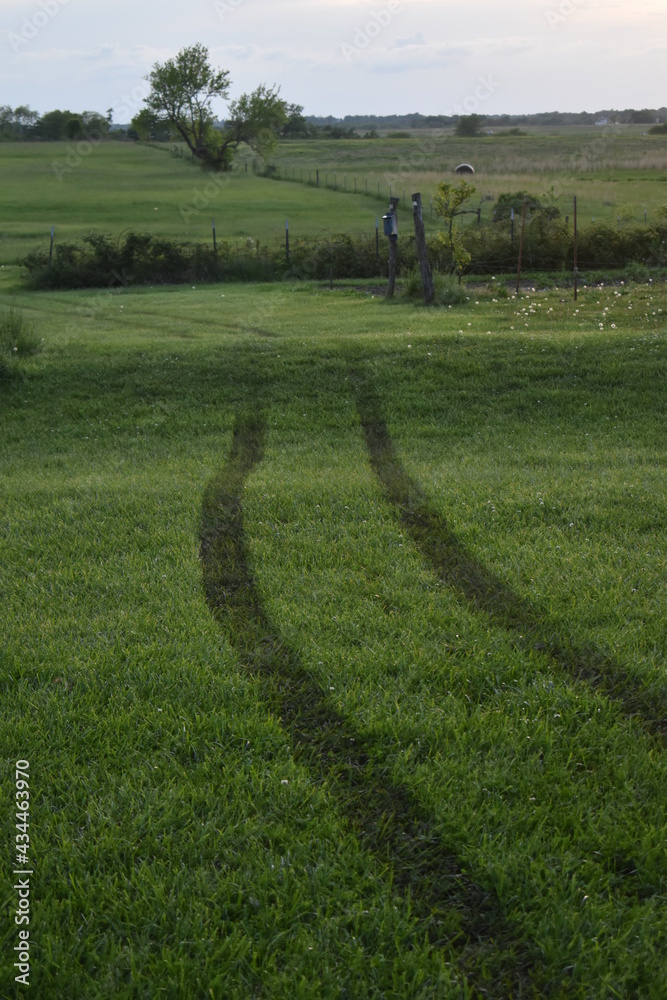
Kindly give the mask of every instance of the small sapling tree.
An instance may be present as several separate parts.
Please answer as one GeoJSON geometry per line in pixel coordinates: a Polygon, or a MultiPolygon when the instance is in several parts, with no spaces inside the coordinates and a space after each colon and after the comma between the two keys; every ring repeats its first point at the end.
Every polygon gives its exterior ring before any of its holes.
{"type": "Polygon", "coordinates": [[[447,246],[451,254],[450,273],[457,274],[460,282],[462,276],[471,261],[471,255],[464,246],[462,233],[454,230],[454,219],[458,216],[469,213],[477,214],[477,210],[461,208],[475,193],[476,187],[462,179],[457,185],[445,181],[438,185],[434,199],[434,214],[445,221],[447,232],[439,234],[438,239],[447,246]]]}

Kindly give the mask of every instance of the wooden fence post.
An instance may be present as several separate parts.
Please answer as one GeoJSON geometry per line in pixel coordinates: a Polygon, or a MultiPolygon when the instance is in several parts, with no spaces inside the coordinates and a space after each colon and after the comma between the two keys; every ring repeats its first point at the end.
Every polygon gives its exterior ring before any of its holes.
{"type": "Polygon", "coordinates": [[[423,287],[424,303],[428,306],[433,300],[435,295],[433,278],[428,256],[422,214],[421,193],[413,193],[412,202],[416,242],[423,287]]]}

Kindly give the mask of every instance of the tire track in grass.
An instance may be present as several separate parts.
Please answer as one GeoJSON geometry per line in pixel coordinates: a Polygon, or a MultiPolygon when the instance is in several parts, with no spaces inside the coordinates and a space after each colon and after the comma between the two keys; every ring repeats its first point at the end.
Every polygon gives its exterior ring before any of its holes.
{"type": "Polygon", "coordinates": [[[380,402],[371,380],[364,372],[356,370],[351,373],[350,380],[372,467],[387,498],[396,508],[415,545],[443,581],[457,592],[473,609],[484,611],[492,622],[513,633],[515,645],[527,651],[535,650],[547,655],[566,673],[576,680],[584,681],[620,703],[625,714],[642,722],[647,730],[664,743],[667,737],[667,706],[661,693],[640,687],[636,678],[626,672],[622,666],[601,650],[563,641],[557,636],[558,625],[542,615],[471,554],[448,526],[443,516],[431,506],[421,488],[402,467],[390,436],[380,402]]]}
{"type": "Polygon", "coordinates": [[[528,995],[530,966],[538,956],[518,955],[509,924],[494,893],[474,883],[455,854],[437,837],[432,819],[409,789],[390,780],[380,747],[333,707],[329,697],[300,661],[299,655],[284,642],[265,611],[248,557],[242,503],[245,481],[262,456],[265,426],[261,413],[245,413],[237,418],[228,463],[206,488],[203,501],[200,553],[206,599],[213,614],[225,632],[242,664],[263,678],[262,693],[290,735],[293,756],[319,782],[325,782],[362,844],[374,854],[392,884],[410,900],[412,912],[421,919],[432,945],[453,948],[460,960],[462,972],[487,996],[528,995]]]}

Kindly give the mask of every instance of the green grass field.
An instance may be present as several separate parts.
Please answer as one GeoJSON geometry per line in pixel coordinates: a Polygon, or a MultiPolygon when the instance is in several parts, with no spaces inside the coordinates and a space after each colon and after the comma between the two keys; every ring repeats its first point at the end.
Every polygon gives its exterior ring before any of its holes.
{"type": "MultiPolygon", "coordinates": [[[[454,167],[463,162],[471,163],[477,172],[472,181],[477,186],[474,208],[483,196],[495,201],[500,193],[526,190],[544,201],[552,198],[564,216],[572,213],[572,196],[578,196],[582,224],[594,219],[616,224],[619,213],[623,220],[643,221],[645,209],[648,218],[665,203],[664,183],[667,178],[667,138],[642,134],[641,127],[623,126],[616,128],[535,129],[520,137],[496,135],[469,139],[425,131],[408,139],[396,139],[283,142],[273,157],[282,177],[313,181],[315,167],[320,169],[320,179],[349,192],[367,190],[388,197],[389,189],[405,203],[416,189],[422,193],[426,205],[440,181],[453,179],[454,167]]],[[[491,205],[487,202],[482,210],[484,220],[490,218],[491,205]]]]}
{"type": "MultiPolygon", "coordinates": [[[[453,168],[463,160],[476,165],[474,208],[484,196],[482,218],[489,221],[492,203],[501,193],[526,190],[546,201],[553,198],[563,215],[572,215],[572,196],[577,195],[580,225],[595,221],[623,225],[630,221],[654,220],[656,211],[665,203],[664,181],[667,177],[667,139],[627,127],[618,135],[594,129],[503,138],[495,136],[466,141],[448,135],[397,139],[282,142],[273,157],[282,183],[253,175],[248,156],[239,156],[236,170],[227,175],[209,175],[186,158],[171,155],[169,150],[125,143],[0,143],[0,265],[13,264],[31,250],[48,248],[52,225],[59,244],[80,238],[92,230],[117,235],[132,229],[190,241],[211,241],[211,218],[215,218],[218,239],[278,242],[284,239],[286,218],[292,238],[342,232],[374,234],[376,221],[386,210],[390,191],[401,200],[398,220],[412,232],[410,196],[417,189],[423,194],[426,228],[441,225],[431,214],[430,200],[440,181],[453,178],[453,168]],[[315,186],[316,170],[320,171],[320,187],[315,186]]],[[[473,224],[475,216],[463,216],[464,224],[473,224]]]]}
{"type": "MultiPolygon", "coordinates": [[[[372,286],[322,288],[306,283],[27,294],[14,267],[0,270],[0,311],[19,309],[41,351],[28,357],[6,345],[0,381],[0,516],[2,823],[4,849],[1,997],[356,999],[665,997],[665,704],[664,286],[624,284],[582,289],[578,302],[557,289],[501,299],[493,285],[472,288],[464,306],[428,310],[373,294],[372,286]],[[31,987],[14,984],[15,761],[30,761],[31,987]]],[[[156,171],[175,165],[161,153],[144,151],[156,171]]],[[[159,196],[147,180],[142,202],[146,217],[159,196]]]]}
{"type": "Polygon", "coordinates": [[[215,219],[218,239],[284,240],[287,218],[294,238],[330,231],[375,232],[375,217],[386,209],[384,195],[381,200],[296,184],[281,184],[240,170],[223,176],[208,173],[186,159],[153,147],[111,142],[92,148],[72,169],[59,173],[70,149],[76,150],[76,144],[0,143],[0,164],[4,171],[0,201],[0,264],[12,264],[32,249],[48,249],[52,224],[58,242],[70,242],[93,231],[117,235],[128,230],[158,234],[181,240],[211,242],[211,218],[215,219]]]}

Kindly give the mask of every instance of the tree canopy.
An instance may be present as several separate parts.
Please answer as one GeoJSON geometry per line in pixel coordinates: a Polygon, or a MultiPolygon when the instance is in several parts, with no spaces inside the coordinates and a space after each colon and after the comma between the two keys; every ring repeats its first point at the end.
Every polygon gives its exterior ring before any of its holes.
{"type": "Polygon", "coordinates": [[[229,104],[229,116],[220,134],[220,141],[215,153],[217,163],[224,168],[231,161],[231,152],[243,143],[249,145],[258,155],[266,157],[273,147],[280,129],[288,122],[287,104],[279,96],[279,88],[275,86],[270,88],[263,84],[249,94],[245,94],[229,104]]]}
{"type": "Polygon", "coordinates": [[[481,133],[481,127],[485,119],[482,116],[475,114],[462,116],[457,123],[455,127],[455,135],[463,137],[478,137],[481,133]]]}
{"type": "MultiPolygon", "coordinates": [[[[147,78],[152,88],[145,102],[153,129],[160,123],[165,123],[184,140],[195,158],[217,169],[229,169],[235,148],[245,143],[263,157],[269,152],[279,131],[294,114],[297,106],[289,106],[279,98],[279,88],[262,85],[230,103],[227,119],[222,127],[217,126],[211,102],[216,98],[227,99],[230,86],[229,71],[215,69],[210,65],[208,49],[200,43],[180,50],[177,56],[161,64],[156,63],[147,78]]],[[[141,123],[146,124],[146,115],[141,123]]]]}

